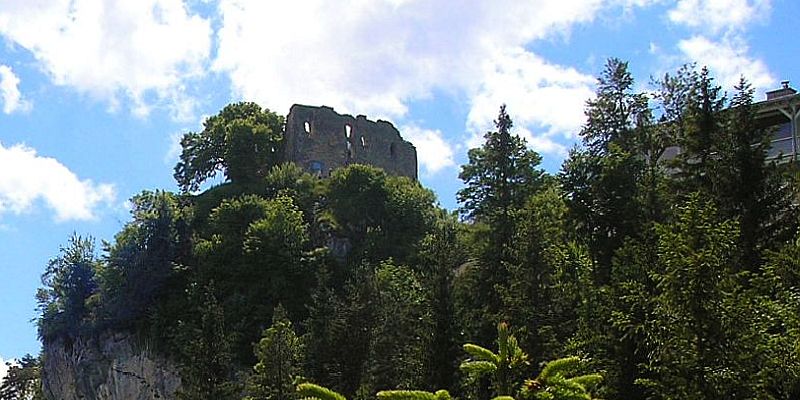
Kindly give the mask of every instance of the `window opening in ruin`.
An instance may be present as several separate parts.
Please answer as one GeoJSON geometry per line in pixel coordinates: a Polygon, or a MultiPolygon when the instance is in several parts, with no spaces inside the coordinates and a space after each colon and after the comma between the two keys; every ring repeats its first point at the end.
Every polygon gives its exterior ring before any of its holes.
{"type": "Polygon", "coordinates": [[[310,123],[307,121],[305,121],[304,124],[304,128],[305,132],[310,134],[310,123]]]}
{"type": "Polygon", "coordinates": [[[395,157],[396,153],[396,148],[395,143],[391,143],[390,146],[390,155],[391,157],[395,157]]]}
{"type": "Polygon", "coordinates": [[[361,147],[364,148],[366,147],[366,143],[365,138],[366,137],[362,136],[360,138],[361,143],[361,147]]]}
{"type": "Polygon", "coordinates": [[[313,174],[320,177],[325,169],[324,163],[323,163],[319,161],[311,161],[310,166],[312,173],[313,174]]]}
{"type": "Polygon", "coordinates": [[[348,140],[351,136],[352,127],[348,124],[346,124],[345,127],[346,138],[348,138],[348,140]]]}
{"type": "Polygon", "coordinates": [[[352,159],[353,157],[353,152],[352,145],[349,141],[346,142],[347,148],[347,157],[348,159],[352,159]]]}

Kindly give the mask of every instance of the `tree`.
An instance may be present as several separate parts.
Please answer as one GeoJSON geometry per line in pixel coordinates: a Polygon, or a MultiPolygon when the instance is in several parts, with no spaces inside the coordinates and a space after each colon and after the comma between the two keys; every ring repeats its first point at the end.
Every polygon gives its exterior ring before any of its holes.
{"type": "Polygon", "coordinates": [[[198,266],[196,279],[205,284],[213,282],[218,291],[220,302],[225,309],[226,320],[232,328],[241,334],[234,342],[234,350],[238,359],[247,360],[252,357],[251,343],[259,338],[275,307],[281,302],[290,315],[301,319],[305,313],[305,306],[313,276],[307,266],[304,257],[308,241],[308,227],[303,218],[303,214],[289,197],[281,196],[269,200],[255,195],[246,195],[238,198],[224,200],[210,215],[206,232],[196,242],[194,251],[198,266]]]}
{"type": "Polygon", "coordinates": [[[713,206],[693,194],[680,209],[676,221],[670,224],[658,226],[659,241],[658,252],[658,271],[655,279],[658,292],[655,297],[653,316],[646,326],[648,344],[652,350],[649,356],[652,380],[643,380],[657,394],[666,398],[752,398],[741,389],[747,385],[746,370],[735,364],[731,356],[745,350],[739,346],[736,332],[743,328],[731,317],[733,309],[728,306],[735,303],[733,296],[739,291],[741,276],[737,275],[735,266],[731,265],[736,249],[737,227],[733,221],[720,221],[713,206]]]}
{"type": "Polygon", "coordinates": [[[16,363],[8,362],[6,364],[8,369],[0,385],[0,400],[43,400],[44,396],[42,392],[41,379],[41,359],[27,354],[16,363]]]}
{"type": "Polygon", "coordinates": [[[235,183],[253,183],[264,177],[271,166],[275,165],[279,162],[284,121],[282,117],[253,103],[243,102],[228,105],[217,115],[207,118],[202,132],[188,132],[181,140],[182,152],[178,163],[175,168],[174,176],[180,188],[185,191],[195,191],[207,179],[214,176],[218,171],[223,170],[227,179],[235,183]]]}
{"type": "Polygon", "coordinates": [[[559,270],[568,264],[561,255],[567,239],[566,222],[566,203],[558,186],[554,182],[547,185],[542,191],[531,196],[525,206],[515,214],[516,226],[513,238],[512,260],[508,265],[508,279],[497,287],[502,300],[501,318],[519,329],[517,333],[520,343],[533,359],[548,359],[556,356],[565,341],[574,331],[574,314],[570,312],[575,303],[567,299],[575,293],[562,293],[557,286],[574,277],[559,274],[559,270]]]}
{"type": "Polygon", "coordinates": [[[419,272],[420,281],[429,293],[433,326],[433,336],[430,341],[432,351],[428,351],[427,365],[431,375],[427,386],[454,390],[458,363],[456,361],[460,353],[459,322],[455,314],[455,306],[453,296],[453,287],[457,268],[468,260],[468,250],[463,242],[465,231],[464,225],[458,221],[456,213],[448,213],[444,210],[439,210],[433,229],[418,245],[416,257],[412,263],[419,272]]]}
{"type": "Polygon", "coordinates": [[[435,195],[429,190],[424,188],[417,182],[405,177],[388,176],[383,170],[371,166],[355,164],[333,171],[327,183],[326,200],[330,219],[339,235],[349,239],[353,249],[350,255],[352,264],[357,264],[366,258],[370,262],[379,262],[390,257],[402,262],[406,260],[414,250],[414,246],[422,239],[429,230],[433,222],[435,195]]]}
{"type": "Polygon", "coordinates": [[[681,151],[671,163],[675,173],[676,184],[673,191],[683,195],[699,191],[714,195],[713,172],[718,146],[722,140],[723,134],[722,112],[725,106],[726,99],[721,93],[721,88],[716,84],[708,69],[704,68],[698,73],[687,65],[672,76],[667,75],[660,84],[663,107],[668,118],[663,122],[675,130],[674,137],[681,151]]]}
{"type": "Polygon", "coordinates": [[[537,190],[544,174],[538,167],[542,158],[534,151],[527,149],[525,140],[516,135],[512,135],[510,131],[513,125],[504,105],[502,105],[495,124],[497,130],[488,132],[484,135],[485,141],[481,147],[468,150],[469,162],[463,166],[459,176],[466,186],[457,193],[458,202],[462,204],[460,211],[468,219],[488,222],[495,226],[501,234],[501,240],[509,237],[511,231],[507,231],[513,210],[522,206],[529,195],[537,190]]]}
{"type": "Polygon", "coordinates": [[[471,313],[478,313],[470,324],[476,324],[477,332],[470,332],[470,340],[487,341],[493,336],[494,325],[500,311],[502,300],[498,288],[508,280],[508,264],[511,260],[512,239],[515,227],[515,213],[523,207],[529,196],[541,189],[547,179],[545,173],[538,168],[541,158],[535,151],[528,150],[524,140],[510,131],[513,124],[503,105],[495,122],[497,130],[488,132],[484,135],[485,141],[481,147],[468,150],[468,164],[462,166],[459,176],[466,186],[456,193],[460,205],[460,213],[473,224],[472,228],[476,239],[472,254],[474,259],[469,272],[476,274],[472,278],[465,276],[462,282],[476,284],[466,289],[471,297],[465,308],[471,313]]]}
{"type": "Polygon", "coordinates": [[[742,77],[731,100],[730,109],[726,111],[724,119],[724,135],[720,139],[718,156],[714,165],[714,187],[720,212],[728,218],[737,218],[739,223],[739,245],[741,253],[741,268],[755,272],[761,265],[763,251],[790,241],[797,228],[797,208],[791,188],[785,176],[781,176],[775,162],[767,162],[767,151],[770,145],[771,133],[758,125],[753,100],[754,88],[742,77]]]}
{"type": "Polygon", "coordinates": [[[302,341],[295,333],[284,309],[279,305],[273,313],[273,322],[271,327],[264,331],[263,338],[255,345],[255,351],[258,362],[253,368],[254,370],[248,381],[246,388],[247,400],[287,400],[295,397],[294,382],[301,374],[304,354],[302,341]]]}
{"type": "Polygon", "coordinates": [[[98,280],[103,303],[104,316],[110,319],[102,323],[118,327],[136,321],[155,303],[157,298],[162,295],[170,280],[175,274],[176,266],[187,258],[189,251],[189,224],[186,207],[180,197],[172,193],[160,191],[151,192],[145,191],[133,197],[130,202],[132,219],[115,237],[115,243],[106,245],[104,261],[98,273],[98,280]]]}
{"type": "Polygon", "coordinates": [[[201,288],[193,287],[188,294],[193,301],[194,310],[188,310],[186,318],[178,321],[177,331],[174,337],[180,355],[182,368],[181,373],[182,387],[177,397],[182,400],[193,400],[216,399],[223,400],[236,398],[239,388],[232,378],[235,371],[231,352],[232,336],[225,327],[224,311],[217,300],[212,286],[201,288]]]}
{"type": "Polygon", "coordinates": [[[89,297],[96,292],[97,286],[95,278],[95,272],[98,268],[94,248],[94,241],[90,238],[83,238],[74,233],[69,241],[69,245],[60,249],[60,255],[50,260],[42,277],[42,283],[44,287],[38,289],[36,296],[38,304],[38,308],[41,313],[38,323],[40,337],[46,340],[61,335],[72,337],[79,335],[86,328],[82,325],[89,312],[86,302],[89,297]]]}
{"type": "Polygon", "coordinates": [[[369,325],[370,335],[367,360],[365,364],[366,373],[362,380],[359,392],[366,396],[372,394],[376,390],[392,388],[408,389],[420,386],[428,374],[425,355],[430,349],[430,341],[432,330],[431,310],[428,297],[417,277],[408,267],[394,265],[390,260],[379,265],[374,271],[374,290],[371,291],[374,297],[370,299],[375,311],[374,318],[369,325]]]}
{"type": "Polygon", "coordinates": [[[612,256],[627,237],[636,237],[642,225],[642,210],[641,179],[643,175],[645,155],[651,158],[657,155],[650,140],[642,144],[642,139],[649,137],[647,130],[651,123],[651,115],[646,96],[632,92],[634,81],[625,62],[613,58],[608,60],[605,68],[598,80],[596,98],[588,101],[585,112],[587,120],[580,134],[584,148],[573,149],[563,166],[560,179],[566,193],[572,220],[580,237],[587,241],[591,253],[597,265],[598,283],[605,284],[609,282],[612,256]]]}

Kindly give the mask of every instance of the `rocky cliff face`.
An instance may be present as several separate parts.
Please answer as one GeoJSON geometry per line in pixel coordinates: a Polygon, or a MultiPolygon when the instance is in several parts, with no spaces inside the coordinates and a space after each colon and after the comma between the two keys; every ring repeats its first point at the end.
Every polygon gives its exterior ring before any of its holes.
{"type": "Polygon", "coordinates": [[[45,343],[43,350],[43,361],[42,380],[45,397],[56,400],[100,399],[105,400],[117,399],[134,400],[173,399],[180,386],[180,379],[177,368],[170,362],[148,351],[138,348],[130,335],[115,333],[89,339],[80,339],[70,342],[63,340],[56,340],[45,343]]]}

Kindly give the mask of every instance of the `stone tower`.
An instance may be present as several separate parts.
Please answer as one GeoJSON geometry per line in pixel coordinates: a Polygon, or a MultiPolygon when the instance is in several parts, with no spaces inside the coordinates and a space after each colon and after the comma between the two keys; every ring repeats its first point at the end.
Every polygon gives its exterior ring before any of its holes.
{"type": "Polygon", "coordinates": [[[321,177],[328,177],[332,170],[351,164],[364,164],[371,165],[384,169],[387,173],[417,179],[417,160],[415,147],[401,137],[397,129],[387,121],[371,121],[362,115],[355,117],[337,114],[331,107],[317,107],[301,105],[293,105],[286,120],[284,147],[286,161],[294,162],[306,170],[321,177]]]}

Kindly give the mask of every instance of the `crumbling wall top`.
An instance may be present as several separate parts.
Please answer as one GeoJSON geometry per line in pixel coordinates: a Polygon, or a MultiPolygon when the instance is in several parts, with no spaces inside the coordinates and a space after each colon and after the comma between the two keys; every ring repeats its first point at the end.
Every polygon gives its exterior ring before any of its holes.
{"type": "Polygon", "coordinates": [[[382,120],[372,121],[361,115],[354,117],[337,113],[330,107],[324,106],[318,107],[294,104],[291,108],[286,121],[285,148],[285,158],[320,176],[328,176],[333,169],[356,163],[377,166],[392,174],[417,179],[417,167],[416,150],[412,144],[404,140],[397,129],[390,122],[382,120]]]}

